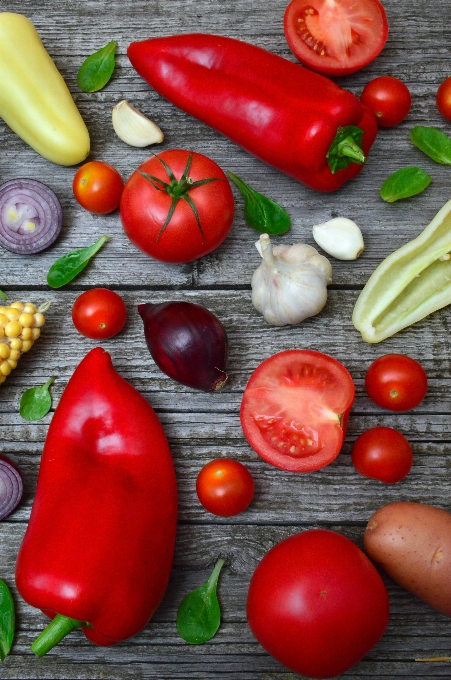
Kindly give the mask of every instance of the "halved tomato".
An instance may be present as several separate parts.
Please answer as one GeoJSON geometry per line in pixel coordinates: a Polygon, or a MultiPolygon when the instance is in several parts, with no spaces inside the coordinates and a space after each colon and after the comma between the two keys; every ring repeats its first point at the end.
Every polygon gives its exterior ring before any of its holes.
{"type": "Polygon", "coordinates": [[[240,414],[243,431],[251,446],[264,460],[280,469],[296,472],[310,472],[326,466],[336,458],[342,446],[346,431],[349,413],[354,399],[355,391],[353,380],[346,368],[334,358],[314,350],[288,350],[276,354],[262,362],[253,373],[244,392],[240,414]]]}
{"type": "Polygon", "coordinates": [[[331,76],[349,75],[367,65],[380,53],[386,42],[388,34],[388,23],[385,11],[379,0],[291,0],[284,14],[284,31],[290,49],[303,64],[320,73],[331,76]]]}

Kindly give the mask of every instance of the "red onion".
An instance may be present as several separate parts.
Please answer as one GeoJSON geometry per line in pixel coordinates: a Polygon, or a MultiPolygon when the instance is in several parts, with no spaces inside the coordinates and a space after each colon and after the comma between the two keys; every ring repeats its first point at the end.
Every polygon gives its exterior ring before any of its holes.
{"type": "Polygon", "coordinates": [[[17,506],[21,499],[23,491],[23,484],[21,475],[16,465],[6,456],[0,454],[0,520],[2,520],[10,514],[17,506]]]}
{"type": "Polygon", "coordinates": [[[46,185],[36,180],[28,179],[14,179],[0,185],[0,245],[12,252],[19,254],[31,254],[39,252],[45,249],[55,241],[61,230],[62,224],[62,210],[60,202],[54,192],[46,185]]]}
{"type": "Polygon", "coordinates": [[[182,384],[207,392],[221,390],[227,379],[225,368],[227,356],[228,342],[225,329],[216,316],[203,306],[187,302],[169,302],[160,304],[147,303],[138,306],[138,310],[143,320],[147,345],[156,364],[165,374],[182,384]]]}

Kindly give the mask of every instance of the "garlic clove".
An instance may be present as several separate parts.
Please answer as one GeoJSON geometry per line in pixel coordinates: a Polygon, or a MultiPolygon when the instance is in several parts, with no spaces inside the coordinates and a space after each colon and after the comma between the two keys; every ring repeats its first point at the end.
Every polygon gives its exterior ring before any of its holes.
{"type": "Polygon", "coordinates": [[[131,146],[138,147],[144,147],[153,144],[162,142],[164,138],[162,130],[152,121],[139,112],[136,108],[129,104],[126,100],[122,100],[113,108],[112,115],[113,128],[120,139],[131,146]]]}
{"type": "Polygon", "coordinates": [[[357,224],[348,218],[338,217],[324,223],[313,226],[313,237],[316,243],[327,253],[337,259],[344,260],[355,260],[364,251],[364,243],[361,231],[357,224]]]}

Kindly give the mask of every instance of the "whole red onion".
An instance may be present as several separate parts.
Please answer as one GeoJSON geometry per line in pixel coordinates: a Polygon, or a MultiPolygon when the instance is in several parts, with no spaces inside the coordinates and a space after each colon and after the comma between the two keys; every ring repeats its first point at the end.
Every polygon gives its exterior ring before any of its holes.
{"type": "Polygon", "coordinates": [[[159,304],[148,303],[139,305],[138,310],[144,323],[145,337],[151,355],[158,367],[168,376],[184,385],[208,392],[217,391],[223,387],[227,379],[225,369],[227,356],[228,342],[226,331],[219,319],[204,306],[187,302],[168,302],[159,304]]]}

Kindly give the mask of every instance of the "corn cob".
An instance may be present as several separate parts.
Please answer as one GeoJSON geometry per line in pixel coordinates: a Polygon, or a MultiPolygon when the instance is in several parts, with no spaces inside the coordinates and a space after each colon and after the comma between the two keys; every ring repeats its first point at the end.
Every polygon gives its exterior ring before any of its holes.
{"type": "Polygon", "coordinates": [[[14,302],[7,306],[0,306],[0,384],[4,382],[9,374],[16,366],[21,355],[30,350],[35,340],[39,338],[41,328],[45,322],[44,313],[51,304],[46,302],[37,309],[33,303],[14,302]]]}

